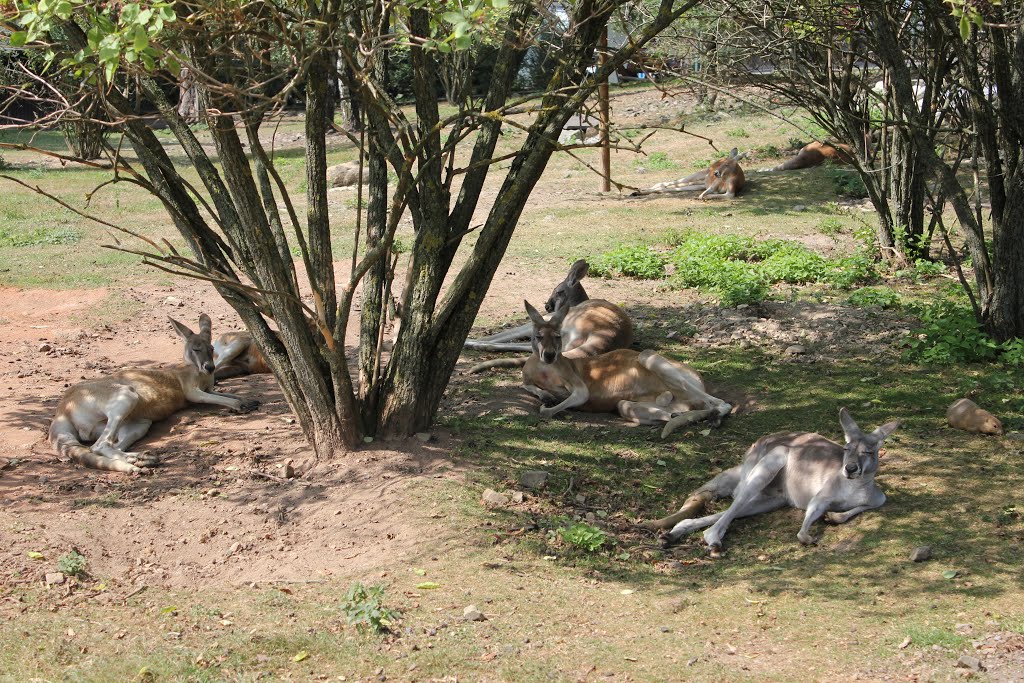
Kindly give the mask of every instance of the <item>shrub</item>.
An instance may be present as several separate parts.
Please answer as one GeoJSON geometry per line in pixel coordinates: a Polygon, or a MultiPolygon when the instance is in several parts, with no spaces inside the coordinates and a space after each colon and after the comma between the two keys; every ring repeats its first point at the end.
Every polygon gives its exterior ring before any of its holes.
{"type": "Polygon", "coordinates": [[[855,286],[872,283],[878,279],[878,273],[873,259],[866,252],[862,251],[851,256],[830,260],[821,280],[841,289],[849,289],[855,286]]]}
{"type": "Polygon", "coordinates": [[[842,222],[835,218],[827,218],[821,222],[819,229],[821,233],[827,236],[833,237],[842,233],[843,233],[844,229],[842,222]]]}
{"type": "Polygon", "coordinates": [[[580,550],[592,553],[598,551],[605,543],[608,535],[603,530],[585,523],[580,522],[561,527],[557,531],[558,535],[567,543],[580,550]]]}
{"type": "Polygon", "coordinates": [[[921,319],[921,327],[912,331],[902,342],[906,349],[905,356],[909,359],[938,364],[952,364],[990,360],[996,357],[1002,347],[988,336],[979,326],[970,308],[961,302],[946,299],[916,306],[912,310],[921,319]]]}
{"type": "Polygon", "coordinates": [[[667,154],[663,152],[654,152],[644,158],[641,158],[634,161],[634,166],[646,168],[650,170],[667,170],[676,168],[678,164],[667,157],[667,154]]]}
{"type": "Polygon", "coordinates": [[[857,199],[863,199],[868,197],[867,189],[858,173],[847,171],[834,169],[827,172],[831,177],[835,194],[842,197],[857,199]]]}
{"type": "Polygon", "coordinates": [[[902,305],[902,298],[899,293],[887,287],[867,287],[856,290],[850,294],[847,300],[850,304],[859,307],[876,307],[884,309],[897,308],[902,305]]]}
{"type": "Polygon", "coordinates": [[[820,281],[826,272],[828,265],[825,259],[818,254],[796,243],[790,242],[778,246],[773,252],[765,258],[761,265],[761,271],[765,279],[769,282],[784,282],[794,284],[800,284],[820,281]]]}
{"type": "Polygon", "coordinates": [[[58,561],[57,567],[60,572],[68,576],[79,576],[85,574],[86,558],[75,550],[71,550],[70,552],[60,557],[58,561]]]}
{"type": "Polygon", "coordinates": [[[356,582],[351,585],[341,606],[349,625],[354,625],[359,632],[371,631],[378,634],[389,632],[400,616],[399,612],[382,606],[384,587],[379,585],[367,587],[360,582],[356,582]]]}
{"type": "Polygon", "coordinates": [[[598,276],[609,276],[617,274],[640,279],[662,279],[665,275],[665,260],[663,256],[647,246],[642,245],[634,246],[621,245],[593,259],[588,259],[591,273],[598,276]]]}
{"type": "Polygon", "coordinates": [[[745,128],[740,127],[738,128],[726,131],[726,135],[729,137],[747,138],[751,136],[745,128]]]}

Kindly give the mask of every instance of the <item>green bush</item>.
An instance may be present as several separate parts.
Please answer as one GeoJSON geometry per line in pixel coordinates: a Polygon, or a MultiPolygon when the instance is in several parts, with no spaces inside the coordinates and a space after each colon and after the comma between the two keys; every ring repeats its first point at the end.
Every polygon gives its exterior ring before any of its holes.
{"type": "Polygon", "coordinates": [[[400,616],[398,612],[383,606],[384,587],[379,585],[367,587],[360,582],[356,582],[351,585],[341,606],[343,612],[349,625],[354,625],[359,632],[371,631],[378,634],[389,632],[400,616]]]}
{"type": "Polygon", "coordinates": [[[619,275],[641,279],[662,279],[665,275],[665,258],[648,246],[640,245],[633,246],[621,245],[593,259],[587,259],[592,275],[604,277],[619,275]]]}
{"type": "Polygon", "coordinates": [[[826,260],[818,254],[794,242],[789,242],[778,246],[773,252],[765,258],[761,265],[761,270],[765,279],[770,282],[784,282],[794,284],[817,282],[823,279],[828,267],[826,260]]]}
{"type": "Polygon", "coordinates": [[[60,557],[57,565],[58,571],[68,576],[80,576],[85,573],[86,561],[85,557],[75,550],[71,550],[70,552],[60,557]]]}
{"type": "Polygon", "coordinates": [[[726,131],[726,135],[729,137],[746,138],[751,137],[749,133],[743,126],[738,128],[726,131]]]}
{"type": "Polygon", "coordinates": [[[591,553],[598,551],[605,543],[608,535],[603,530],[585,523],[580,522],[561,527],[557,531],[558,535],[567,543],[576,548],[591,553]]]}
{"type": "Polygon", "coordinates": [[[899,293],[887,287],[865,287],[854,291],[850,294],[847,300],[850,304],[859,307],[875,307],[884,309],[897,308],[902,305],[902,298],[899,293]]]}
{"type": "Polygon", "coordinates": [[[636,160],[633,163],[635,167],[642,167],[651,170],[667,170],[676,168],[678,164],[670,159],[666,153],[662,152],[654,152],[647,156],[636,160]]]}
{"type": "Polygon", "coordinates": [[[868,197],[868,191],[859,174],[844,170],[832,169],[828,171],[832,181],[835,194],[842,197],[857,199],[863,199],[868,197]]]}
{"type": "Polygon", "coordinates": [[[877,281],[878,275],[874,260],[863,250],[851,256],[830,260],[821,280],[839,289],[849,289],[856,286],[867,284],[877,281]]]}
{"type": "Polygon", "coordinates": [[[72,228],[64,227],[52,228],[38,227],[24,230],[20,229],[0,228],[0,246],[25,247],[48,245],[65,245],[77,243],[81,238],[81,232],[72,228]]]}
{"type": "Polygon", "coordinates": [[[994,341],[980,328],[970,308],[961,302],[946,299],[915,306],[911,310],[921,319],[921,327],[912,331],[902,342],[908,359],[937,364],[952,364],[993,360],[1002,349],[1001,345],[994,341]]]}

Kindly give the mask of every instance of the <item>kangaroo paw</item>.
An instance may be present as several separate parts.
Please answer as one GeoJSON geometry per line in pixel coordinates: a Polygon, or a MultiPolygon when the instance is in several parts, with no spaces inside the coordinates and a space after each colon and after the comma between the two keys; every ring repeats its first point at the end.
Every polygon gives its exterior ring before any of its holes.
{"type": "Polygon", "coordinates": [[[155,454],[151,454],[144,452],[127,452],[123,455],[125,461],[140,468],[145,468],[157,466],[160,461],[159,456],[155,454]]]}
{"type": "Polygon", "coordinates": [[[237,412],[242,414],[251,412],[257,409],[260,405],[260,401],[255,399],[243,399],[241,402],[237,412]]]}

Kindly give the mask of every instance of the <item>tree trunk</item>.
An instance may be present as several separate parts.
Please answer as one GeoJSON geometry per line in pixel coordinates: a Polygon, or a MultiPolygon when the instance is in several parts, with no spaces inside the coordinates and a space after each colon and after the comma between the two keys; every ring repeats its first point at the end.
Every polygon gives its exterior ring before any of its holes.
{"type": "Polygon", "coordinates": [[[1015,177],[1006,179],[1007,193],[1001,222],[994,226],[993,290],[987,324],[988,331],[998,341],[1004,341],[1016,337],[1024,339],[1024,182],[1019,172],[1015,177]]]}

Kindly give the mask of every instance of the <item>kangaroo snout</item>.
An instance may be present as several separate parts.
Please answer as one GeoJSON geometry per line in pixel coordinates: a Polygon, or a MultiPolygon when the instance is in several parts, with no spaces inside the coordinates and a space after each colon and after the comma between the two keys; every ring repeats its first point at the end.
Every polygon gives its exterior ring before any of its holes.
{"type": "Polygon", "coordinates": [[[545,364],[550,364],[554,363],[557,357],[557,353],[553,351],[545,350],[542,355],[542,358],[545,364]]]}
{"type": "Polygon", "coordinates": [[[853,478],[858,472],[859,468],[856,463],[847,463],[845,466],[845,475],[849,478],[853,478]]]}
{"type": "Polygon", "coordinates": [[[207,362],[203,364],[203,370],[208,373],[212,374],[215,370],[215,366],[213,362],[207,362]]]}

